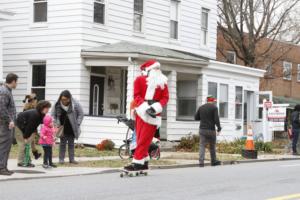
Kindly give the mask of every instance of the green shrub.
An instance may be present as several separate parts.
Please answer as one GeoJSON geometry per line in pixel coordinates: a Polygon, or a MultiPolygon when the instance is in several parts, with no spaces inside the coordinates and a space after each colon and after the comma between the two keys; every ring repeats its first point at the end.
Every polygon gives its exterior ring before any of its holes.
{"type": "MultiPolygon", "coordinates": [[[[241,139],[237,139],[233,141],[230,142],[224,141],[217,143],[216,148],[218,153],[237,154],[241,154],[242,150],[245,146],[246,141],[246,137],[241,139]]],[[[176,146],[176,150],[179,151],[194,152],[199,151],[199,135],[188,135],[190,136],[182,137],[178,145],[176,146]]],[[[261,141],[255,141],[255,148],[257,151],[261,151],[265,152],[270,153],[273,151],[273,147],[271,142],[267,142],[265,143],[261,141]]]]}
{"type": "Polygon", "coordinates": [[[179,143],[176,147],[177,152],[178,151],[181,151],[194,152],[199,150],[199,135],[188,135],[188,136],[181,138],[180,142],[179,143]]]}
{"type": "Polygon", "coordinates": [[[269,153],[273,152],[273,146],[272,142],[265,142],[265,143],[261,141],[255,141],[255,148],[257,151],[261,151],[264,152],[269,153]]]}

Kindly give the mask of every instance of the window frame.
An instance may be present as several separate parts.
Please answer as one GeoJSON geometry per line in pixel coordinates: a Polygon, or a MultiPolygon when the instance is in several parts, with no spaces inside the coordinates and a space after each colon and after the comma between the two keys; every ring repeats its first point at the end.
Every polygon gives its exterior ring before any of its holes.
{"type": "Polygon", "coordinates": [[[107,10],[106,11],[107,7],[106,9],[107,5],[107,0],[94,0],[93,3],[93,23],[97,25],[102,26],[106,25],[106,21],[107,15],[106,16],[107,10]],[[102,23],[95,21],[95,4],[102,4],[104,6],[103,11],[103,23],[102,23]]]}
{"type": "Polygon", "coordinates": [[[229,84],[224,83],[220,83],[219,85],[218,83],[218,93],[219,97],[217,99],[218,103],[219,117],[224,119],[228,119],[229,117],[229,84]],[[227,116],[221,116],[220,112],[220,108],[221,100],[220,102],[221,90],[221,85],[223,85],[227,86],[227,101],[221,103],[226,103],[227,105],[227,116]]]}
{"type": "Polygon", "coordinates": [[[284,61],[283,62],[283,80],[291,81],[292,79],[292,69],[293,65],[292,62],[284,61]],[[286,64],[290,64],[290,78],[286,78],[284,72],[285,72],[286,64]]]}
{"type": "Polygon", "coordinates": [[[144,24],[145,8],[145,2],[146,4],[145,0],[141,0],[143,4],[142,8],[142,12],[139,12],[135,10],[135,1],[137,0],[133,0],[133,26],[132,30],[136,33],[143,33],[144,31],[144,24]],[[140,24],[140,30],[136,30],[135,27],[135,16],[138,15],[141,17],[140,24]]]}
{"type": "Polygon", "coordinates": [[[40,24],[47,23],[48,21],[48,0],[33,0],[32,3],[32,23],[35,24],[40,24]],[[47,13],[46,14],[46,20],[44,21],[35,21],[35,5],[38,4],[43,4],[41,3],[46,3],[46,9],[47,13]]]}
{"type": "Polygon", "coordinates": [[[229,119],[229,109],[230,103],[229,105],[230,93],[230,84],[222,82],[220,82],[215,80],[211,80],[207,82],[207,95],[213,95],[208,93],[209,89],[209,83],[211,83],[216,84],[217,88],[217,96],[214,98],[217,98],[216,106],[218,107],[219,115],[220,118],[223,119],[229,119]],[[221,85],[226,85],[227,87],[227,103],[226,101],[227,105],[227,117],[221,117],[220,112],[220,99],[221,89],[221,85]]]}
{"type": "Polygon", "coordinates": [[[28,77],[30,81],[30,84],[28,84],[27,91],[28,93],[32,93],[32,90],[35,89],[43,89],[45,94],[45,98],[46,98],[46,94],[47,78],[47,63],[44,61],[38,61],[36,62],[30,62],[29,71],[29,75],[28,77]],[[33,86],[33,70],[34,66],[38,66],[36,65],[44,65],[45,67],[45,86],[33,86]]]}
{"type": "Polygon", "coordinates": [[[231,50],[227,50],[229,51],[226,51],[226,62],[232,64],[236,64],[237,62],[236,52],[231,50]],[[231,62],[229,62],[228,58],[228,54],[233,54],[234,55],[233,58],[234,58],[233,63],[231,62]]]}
{"type": "Polygon", "coordinates": [[[244,90],[243,86],[240,86],[236,85],[235,88],[235,120],[243,120],[243,116],[244,108],[243,109],[244,105],[243,107],[244,101],[244,90]],[[241,96],[242,98],[240,103],[237,103],[237,89],[240,88],[241,88],[241,96]],[[242,112],[240,118],[237,117],[237,107],[238,105],[241,106],[241,110],[242,112]]]}
{"type": "Polygon", "coordinates": [[[197,90],[198,92],[198,84],[197,80],[177,80],[176,83],[177,87],[176,96],[176,119],[179,120],[194,120],[194,115],[197,109],[197,99],[198,94],[197,92],[195,93],[195,97],[180,97],[179,95],[178,88],[179,90],[178,84],[179,86],[179,82],[190,82],[194,84],[195,84],[196,88],[196,92],[197,90]],[[195,102],[195,106],[194,113],[193,113],[190,115],[180,115],[178,107],[179,105],[179,101],[182,100],[194,100],[195,102]]]}
{"type": "Polygon", "coordinates": [[[179,13],[180,7],[180,0],[170,0],[170,12],[169,29],[169,38],[173,40],[179,40],[179,15],[180,11],[179,13]],[[176,20],[172,19],[172,2],[175,3],[176,3],[176,20]],[[174,23],[175,21],[176,26],[176,30],[175,37],[172,37],[172,22],[174,23]]]}
{"type": "Polygon", "coordinates": [[[209,42],[209,17],[210,9],[202,7],[201,10],[201,46],[208,46],[209,42]],[[204,13],[207,14],[207,19],[206,23],[207,23],[206,27],[203,26],[203,15],[204,13]],[[205,31],[205,36],[204,34],[205,31]],[[205,37],[205,41],[204,39],[205,37]]]}

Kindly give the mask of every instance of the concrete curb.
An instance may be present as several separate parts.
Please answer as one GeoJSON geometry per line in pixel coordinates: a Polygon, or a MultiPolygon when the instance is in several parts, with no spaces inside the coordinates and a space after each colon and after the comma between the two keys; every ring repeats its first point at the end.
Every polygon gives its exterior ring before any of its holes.
{"type": "MultiPolygon", "coordinates": [[[[109,170],[104,170],[99,172],[83,173],[68,175],[45,176],[35,177],[14,178],[8,179],[0,180],[0,182],[12,181],[21,180],[44,179],[56,178],[67,177],[83,176],[92,175],[109,174],[121,172],[120,171],[120,169],[107,169],[109,170]]],[[[223,161],[222,166],[230,165],[245,164],[254,163],[267,162],[286,161],[300,160],[300,156],[299,158],[282,158],[266,159],[248,160],[228,161],[223,161]]],[[[162,170],[171,169],[188,168],[195,167],[199,167],[199,165],[197,164],[180,164],[176,165],[172,165],[156,166],[151,166],[151,170],[155,170],[164,169],[162,170]]],[[[211,166],[210,165],[210,163],[205,163],[205,167],[211,166]]]]}

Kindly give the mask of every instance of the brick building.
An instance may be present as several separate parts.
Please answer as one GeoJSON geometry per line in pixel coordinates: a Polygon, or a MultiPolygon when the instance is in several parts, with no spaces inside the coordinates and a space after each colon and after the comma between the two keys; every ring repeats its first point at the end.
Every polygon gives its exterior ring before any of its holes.
{"type": "MultiPolygon", "coordinates": [[[[276,41],[273,45],[270,51],[266,56],[259,58],[256,63],[256,68],[262,69],[266,70],[265,76],[261,78],[260,85],[260,91],[273,91],[273,101],[276,103],[289,103],[293,107],[296,103],[300,103],[300,46],[283,42],[276,41]]],[[[219,61],[237,64],[244,65],[243,61],[238,58],[237,54],[230,45],[224,38],[221,31],[218,29],[217,44],[217,60],[219,61]]],[[[271,40],[265,39],[260,43],[258,47],[258,51],[264,51],[268,47],[271,40]]]]}

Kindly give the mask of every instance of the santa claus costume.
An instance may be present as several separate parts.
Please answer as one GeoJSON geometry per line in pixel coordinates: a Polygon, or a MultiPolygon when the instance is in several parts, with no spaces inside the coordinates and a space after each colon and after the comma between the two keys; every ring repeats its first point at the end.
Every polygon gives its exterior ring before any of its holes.
{"type": "Polygon", "coordinates": [[[154,136],[157,130],[161,125],[161,113],[163,109],[167,104],[169,99],[169,95],[167,83],[167,77],[163,75],[160,69],[160,63],[155,60],[149,60],[142,65],[141,64],[142,75],[136,78],[134,85],[134,100],[137,104],[136,111],[136,123],[137,145],[132,162],[133,163],[123,168],[129,171],[144,170],[148,170],[148,163],[149,159],[148,150],[154,136]]]}

